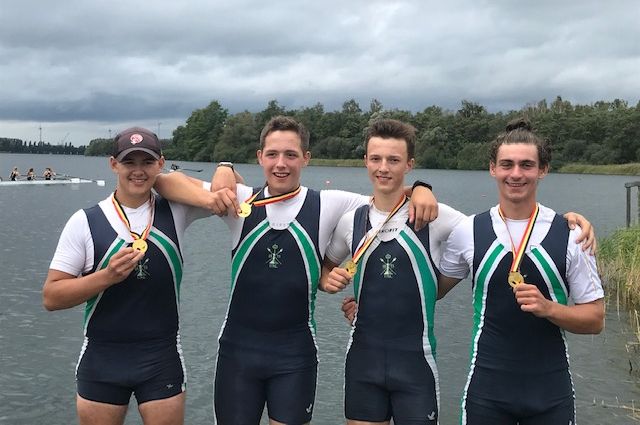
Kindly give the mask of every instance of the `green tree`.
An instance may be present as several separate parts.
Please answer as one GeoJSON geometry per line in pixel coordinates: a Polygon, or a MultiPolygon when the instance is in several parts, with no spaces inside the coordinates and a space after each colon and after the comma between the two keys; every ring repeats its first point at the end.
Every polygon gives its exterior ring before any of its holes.
{"type": "Polygon", "coordinates": [[[212,101],[207,107],[195,110],[188,119],[184,128],[174,132],[174,141],[175,147],[185,159],[196,161],[212,161],[214,150],[225,125],[228,115],[228,111],[221,106],[218,101],[212,101]]]}
{"type": "Polygon", "coordinates": [[[253,162],[256,157],[256,151],[259,145],[259,137],[260,131],[256,125],[255,118],[250,112],[245,111],[230,117],[215,148],[214,155],[214,161],[253,162]]]}

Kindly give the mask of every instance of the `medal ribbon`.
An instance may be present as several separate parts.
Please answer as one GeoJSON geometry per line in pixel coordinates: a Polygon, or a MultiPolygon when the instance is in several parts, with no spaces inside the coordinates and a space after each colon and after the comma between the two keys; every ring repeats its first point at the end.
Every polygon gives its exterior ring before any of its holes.
{"type": "Polygon", "coordinates": [[[274,203],[287,200],[292,198],[299,194],[301,190],[301,185],[292,191],[279,195],[270,196],[262,199],[256,200],[257,197],[261,192],[262,194],[267,186],[266,183],[261,190],[257,192],[245,201],[243,202],[250,206],[254,206],[258,207],[263,206],[274,203]]]}
{"type": "Polygon", "coordinates": [[[152,225],[154,217],[154,210],[155,198],[152,194],[149,201],[150,205],[149,221],[146,227],[141,234],[136,233],[131,230],[130,222],[122,206],[116,197],[116,192],[114,192],[111,197],[112,203],[120,219],[124,223],[134,240],[140,239],[145,240],[148,236],[150,232],[152,225]]]}
{"type": "Polygon", "coordinates": [[[390,220],[404,205],[408,199],[404,194],[400,200],[392,210],[384,221],[356,250],[351,260],[354,265],[355,266],[379,233],[382,229],[390,220]]]}
{"type": "MultiPolygon", "coordinates": [[[[535,222],[539,212],[539,206],[536,202],[535,208],[528,220],[528,222],[524,233],[517,250],[517,252],[507,225],[507,231],[511,241],[511,250],[513,254],[513,260],[510,268],[510,272],[515,272],[519,271],[520,264],[524,255],[527,245],[530,239],[535,222]]],[[[506,226],[506,219],[499,206],[498,208],[498,212],[506,226]]]]}

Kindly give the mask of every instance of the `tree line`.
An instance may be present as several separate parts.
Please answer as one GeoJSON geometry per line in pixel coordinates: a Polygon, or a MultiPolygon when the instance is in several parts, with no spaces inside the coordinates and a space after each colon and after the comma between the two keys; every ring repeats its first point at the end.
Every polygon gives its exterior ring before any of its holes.
{"type": "Polygon", "coordinates": [[[85,146],[76,147],[69,143],[52,145],[49,143],[40,141],[38,142],[25,142],[20,139],[12,138],[0,138],[0,152],[23,153],[48,154],[84,155],[85,151],[85,146]]]}
{"type": "Polygon", "coordinates": [[[567,163],[604,164],[621,164],[640,162],[640,103],[630,107],[626,101],[617,99],[611,102],[599,101],[589,105],[574,105],[558,96],[550,105],[544,100],[525,106],[517,111],[491,113],[481,104],[463,100],[458,110],[452,111],[432,105],[417,113],[398,109],[386,109],[374,98],[366,111],[353,99],[344,102],[340,111],[325,111],[322,104],[288,111],[275,100],[270,101],[265,109],[256,113],[247,111],[231,114],[217,101],[213,101],[206,107],[194,111],[183,126],[177,128],[165,151],[167,158],[179,160],[253,162],[259,141],[259,133],[265,123],[274,116],[282,114],[295,117],[307,126],[311,134],[310,147],[313,158],[346,159],[358,159],[364,156],[363,140],[364,130],[370,121],[379,118],[394,118],[413,124],[419,132],[416,147],[416,162],[418,167],[441,169],[487,169],[489,144],[505,127],[507,122],[516,117],[525,116],[531,121],[536,132],[551,141],[553,149],[552,167],[556,169],[567,163]]]}
{"type": "MultiPolygon", "coordinates": [[[[310,146],[313,158],[342,159],[361,159],[364,154],[363,140],[364,130],[370,121],[379,118],[394,118],[413,124],[418,131],[416,146],[416,165],[421,168],[444,169],[487,169],[489,144],[511,119],[521,116],[527,117],[538,134],[549,139],[553,148],[552,168],[557,169],[568,163],[589,164],[623,164],[640,162],[640,102],[632,107],[625,100],[599,101],[589,105],[572,104],[558,96],[550,104],[545,100],[526,105],[518,111],[490,113],[483,105],[463,99],[458,110],[447,110],[435,105],[418,112],[396,109],[385,109],[381,102],[373,98],[365,111],[353,98],[344,102],[340,110],[326,112],[322,104],[296,109],[287,109],[274,100],[269,101],[265,109],[259,112],[242,111],[231,115],[216,99],[204,108],[194,110],[184,125],[173,130],[172,139],[162,140],[166,159],[207,162],[212,161],[254,162],[261,129],[270,118],[277,115],[290,115],[304,123],[311,133],[310,146]]],[[[85,147],[75,148],[87,155],[109,156],[112,148],[112,139],[94,139],[85,147]]],[[[0,151],[6,145],[0,143],[0,151]]]]}

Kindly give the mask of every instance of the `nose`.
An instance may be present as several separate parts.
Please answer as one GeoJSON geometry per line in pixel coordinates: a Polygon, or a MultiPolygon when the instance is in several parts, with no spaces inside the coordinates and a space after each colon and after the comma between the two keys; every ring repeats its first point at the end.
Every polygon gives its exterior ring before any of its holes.
{"type": "Polygon", "coordinates": [[[521,167],[517,164],[513,166],[511,175],[513,176],[511,177],[518,177],[522,176],[523,173],[521,172],[523,171],[521,167]]]}
{"type": "Polygon", "coordinates": [[[389,163],[386,159],[382,159],[380,163],[380,171],[381,171],[385,172],[389,170],[389,163]]]}
{"type": "Polygon", "coordinates": [[[276,167],[281,168],[285,167],[285,155],[283,154],[279,154],[277,158],[276,167]]]}

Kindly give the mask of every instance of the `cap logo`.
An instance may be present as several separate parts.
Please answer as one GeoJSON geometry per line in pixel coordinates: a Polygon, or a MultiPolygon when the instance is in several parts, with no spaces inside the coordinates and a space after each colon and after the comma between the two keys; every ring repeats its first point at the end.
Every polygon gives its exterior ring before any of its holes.
{"type": "Polygon", "coordinates": [[[143,141],[143,136],[139,134],[134,134],[130,136],[130,140],[133,145],[135,145],[143,141]]]}

